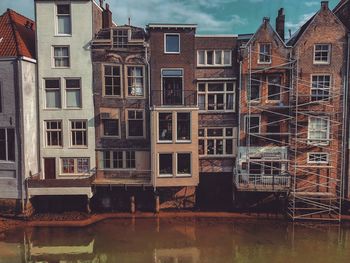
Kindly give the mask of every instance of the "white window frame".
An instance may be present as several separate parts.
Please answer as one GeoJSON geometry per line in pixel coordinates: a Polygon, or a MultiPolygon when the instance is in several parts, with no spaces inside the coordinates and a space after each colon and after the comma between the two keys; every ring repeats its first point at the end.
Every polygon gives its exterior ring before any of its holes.
{"type": "Polygon", "coordinates": [[[259,43],[258,46],[258,64],[271,64],[272,62],[272,43],[271,43],[265,42],[267,43],[259,43]],[[262,54],[261,49],[262,45],[269,45],[270,49],[270,54],[268,55],[263,55],[265,56],[269,56],[269,61],[260,61],[260,57],[263,53],[262,54]]]}
{"type": "MultiPolygon", "coordinates": [[[[111,30],[112,40],[113,49],[114,48],[120,48],[124,49],[128,47],[131,35],[131,30],[128,28],[115,28],[111,30]],[[119,41],[115,41],[115,39],[119,40],[118,36],[120,35],[116,34],[120,31],[127,31],[127,43],[122,45],[119,44],[119,41]]],[[[125,38],[125,35],[121,36],[124,38],[125,38]]]]}
{"type": "Polygon", "coordinates": [[[274,102],[272,103],[281,102],[283,99],[282,93],[283,95],[282,87],[282,77],[280,75],[276,74],[266,75],[267,91],[267,97],[266,101],[269,102],[274,102]],[[278,86],[279,88],[279,98],[278,100],[270,99],[269,96],[269,87],[271,83],[274,86],[278,86]],[[276,85],[271,82],[270,84],[269,78],[273,78],[274,77],[279,78],[280,82],[280,83],[276,85]]]}
{"type": "Polygon", "coordinates": [[[83,174],[89,175],[90,173],[90,158],[88,157],[61,157],[60,160],[60,175],[63,176],[81,175],[85,175],[83,174]],[[73,159],[74,161],[74,173],[64,173],[63,169],[64,159],[73,159]],[[87,159],[88,161],[88,168],[87,172],[83,173],[85,172],[79,173],[78,170],[78,159],[87,159]]]}
{"type": "Polygon", "coordinates": [[[99,151],[100,167],[101,170],[112,171],[132,171],[136,170],[137,164],[136,162],[137,158],[137,151],[133,150],[127,150],[129,151],[115,149],[114,150],[106,151],[99,151]],[[126,153],[128,152],[134,152],[135,158],[135,167],[131,168],[127,168],[127,164],[126,153]],[[114,164],[114,158],[113,153],[116,152],[122,153],[122,167],[114,167],[113,162],[114,164]],[[106,168],[104,164],[105,160],[104,159],[104,154],[105,152],[109,152],[110,156],[110,164],[111,168],[106,168]]]}
{"type": "Polygon", "coordinates": [[[331,44],[323,43],[318,43],[314,45],[313,54],[313,64],[318,64],[329,65],[331,60],[331,51],[332,49],[331,44]],[[327,61],[322,61],[316,60],[316,51],[317,53],[316,48],[318,46],[328,46],[327,61]]]}
{"type": "Polygon", "coordinates": [[[67,69],[71,67],[71,53],[70,46],[68,45],[53,45],[52,48],[52,68],[55,69],[67,69]],[[55,57],[55,48],[67,48],[68,52],[68,56],[64,57],[55,57]],[[56,66],[55,61],[56,58],[68,58],[68,66],[56,66]]]}
{"type": "Polygon", "coordinates": [[[70,126],[69,125],[70,131],[70,147],[73,148],[88,148],[88,120],[80,120],[73,119],[75,120],[69,120],[70,126]],[[86,145],[73,145],[73,132],[81,132],[84,134],[85,131],[85,135],[83,135],[83,137],[85,136],[86,145]],[[73,122],[78,122],[85,123],[85,129],[83,128],[74,128],[73,130],[72,124],[73,126],[73,122]]]}
{"type": "Polygon", "coordinates": [[[68,109],[81,109],[83,108],[82,97],[82,79],[80,78],[72,78],[74,77],[71,77],[63,79],[66,81],[64,82],[65,88],[65,108],[68,109]],[[67,102],[68,97],[67,95],[69,90],[75,90],[73,91],[79,90],[80,94],[80,106],[78,107],[68,107],[67,102]],[[79,80],[79,88],[76,87],[72,88],[67,88],[67,80],[79,80]]]}
{"type": "MultiPolygon", "coordinates": [[[[123,77],[123,73],[122,66],[119,64],[103,63],[102,66],[102,83],[103,97],[112,98],[123,98],[123,80],[122,82],[123,77]],[[120,81],[120,95],[110,95],[106,94],[106,90],[105,75],[105,66],[115,67],[119,67],[120,73],[119,77],[120,81]]],[[[112,75],[108,75],[113,78],[114,77],[113,72],[113,68],[112,71],[112,75]]],[[[112,90],[113,88],[113,83],[112,85],[112,90]]]]}
{"type": "Polygon", "coordinates": [[[44,125],[45,137],[44,135],[45,144],[44,144],[46,148],[63,148],[64,144],[63,131],[63,121],[61,120],[44,120],[44,125]],[[59,136],[60,144],[61,145],[49,145],[48,140],[47,142],[48,137],[47,139],[48,132],[60,132],[60,138],[59,136]],[[50,122],[56,122],[61,124],[61,128],[59,129],[47,129],[47,123],[50,122]]]}
{"type": "MultiPolygon", "coordinates": [[[[181,70],[182,74],[182,105],[184,105],[185,86],[184,79],[185,78],[184,73],[184,69],[182,68],[161,68],[161,89],[160,93],[161,99],[161,105],[164,105],[163,96],[163,71],[170,70],[181,70]]],[[[164,76],[167,78],[172,78],[170,77],[164,76]]],[[[173,106],[171,105],[165,105],[168,106],[173,106]]]]}
{"type": "Polygon", "coordinates": [[[197,67],[228,67],[232,66],[232,50],[225,49],[219,50],[197,50],[197,67]],[[208,59],[207,61],[208,56],[207,53],[209,52],[213,52],[213,64],[208,64],[208,59]],[[225,52],[229,52],[230,63],[229,64],[225,64],[224,59],[225,55],[225,52]],[[200,52],[204,52],[204,64],[200,64],[199,61],[199,54],[200,52]],[[216,61],[216,54],[217,52],[221,52],[221,64],[217,64],[216,61]]]}
{"type": "MultiPolygon", "coordinates": [[[[313,102],[317,102],[317,101],[321,102],[325,102],[330,101],[331,96],[332,80],[332,75],[328,74],[312,74],[310,77],[310,81],[311,85],[310,90],[310,100],[313,102]],[[315,77],[329,77],[329,86],[328,90],[329,96],[328,94],[328,99],[316,100],[312,100],[313,96],[312,91],[315,90],[321,90],[318,88],[313,88],[313,78],[315,77]]],[[[325,88],[324,90],[326,90],[325,88]]]]}
{"type": "MultiPolygon", "coordinates": [[[[175,159],[176,168],[175,166],[176,171],[175,176],[178,177],[192,177],[192,171],[193,167],[192,160],[192,153],[190,152],[177,152],[175,155],[176,161],[175,159]],[[179,173],[178,168],[178,155],[181,154],[189,154],[190,158],[190,173],[185,173],[183,174],[179,173]]],[[[174,159],[174,154],[173,157],[174,159]]]]}
{"type": "Polygon", "coordinates": [[[179,33],[164,33],[164,53],[167,54],[180,54],[181,52],[181,37],[179,33]],[[166,49],[166,42],[167,36],[176,36],[174,35],[178,36],[179,51],[177,52],[168,52],[166,49]]]}
{"type": "MultiPolygon", "coordinates": [[[[308,152],[307,155],[307,163],[312,164],[329,164],[329,153],[325,152],[308,152]],[[310,156],[313,155],[325,155],[326,157],[326,161],[314,161],[310,160],[310,156]]],[[[319,157],[320,160],[323,157],[319,157]]]]}
{"type": "MultiPolygon", "coordinates": [[[[146,138],[146,125],[145,114],[145,110],[141,109],[128,109],[130,108],[126,109],[126,115],[125,113],[126,121],[126,138],[129,139],[135,139],[146,138]],[[129,133],[129,111],[134,111],[136,117],[136,112],[142,112],[142,118],[143,126],[142,124],[143,130],[143,135],[141,136],[130,136],[129,133]]],[[[139,119],[133,119],[136,120],[141,120],[139,119]]]]}
{"type": "MultiPolygon", "coordinates": [[[[176,135],[175,133],[176,142],[179,143],[188,143],[192,142],[192,112],[190,111],[177,111],[175,115],[175,127],[176,135]],[[190,121],[189,125],[190,131],[190,138],[189,140],[181,139],[178,138],[178,129],[177,131],[178,125],[177,117],[179,113],[188,113],[190,116],[190,121]]],[[[174,117],[174,114],[173,115],[174,117]]]]}
{"type": "MultiPolygon", "coordinates": [[[[55,4],[55,35],[58,36],[64,36],[68,37],[72,36],[73,26],[72,27],[73,22],[72,15],[72,5],[67,1],[63,1],[55,4]],[[58,15],[59,17],[58,10],[58,5],[69,5],[70,9],[70,15],[69,13],[70,21],[70,32],[69,34],[61,33],[58,32],[58,15]]],[[[64,15],[60,15],[60,16],[64,16],[64,15]]],[[[67,15],[65,15],[65,16],[69,16],[67,15]]]]}
{"type": "Polygon", "coordinates": [[[199,99],[198,99],[200,95],[205,96],[205,109],[199,109],[200,112],[235,112],[236,104],[236,82],[234,81],[216,81],[212,82],[198,82],[197,85],[197,102],[199,102],[199,99]],[[217,94],[223,94],[224,105],[224,109],[219,109],[209,110],[208,107],[209,105],[208,100],[208,96],[211,95],[215,95],[215,107],[217,107],[217,103],[216,102],[217,98],[217,94]],[[224,91],[209,91],[208,88],[208,84],[224,84],[224,91]],[[233,97],[233,102],[232,109],[227,109],[227,97],[230,93],[233,97]],[[205,87],[205,91],[200,91],[199,89],[199,85],[204,83],[205,87]],[[227,88],[227,84],[232,84],[233,86],[233,91],[228,91],[227,88]]]}
{"type": "Polygon", "coordinates": [[[176,124],[174,118],[174,113],[171,111],[160,111],[158,112],[157,113],[157,124],[156,122],[157,128],[157,143],[160,144],[168,144],[173,142],[174,140],[174,127],[176,124]],[[159,127],[159,121],[160,121],[159,117],[160,113],[164,113],[171,114],[172,118],[172,140],[160,140],[159,127]]]}
{"type": "Polygon", "coordinates": [[[233,150],[234,144],[235,136],[233,127],[205,127],[197,129],[200,130],[204,130],[204,136],[198,135],[198,141],[203,140],[204,142],[204,154],[199,154],[200,157],[216,157],[214,158],[223,157],[230,157],[234,156],[234,148],[233,150]],[[211,129],[222,129],[223,135],[224,136],[208,136],[208,130],[210,130],[211,129]],[[216,141],[218,140],[222,140],[223,142],[223,154],[217,154],[216,147],[216,141]],[[208,140],[214,140],[214,154],[208,154],[208,140]],[[227,154],[226,151],[226,141],[228,140],[232,140],[232,154],[227,154]],[[226,136],[226,129],[232,129],[232,136],[226,136]]]}
{"type": "Polygon", "coordinates": [[[159,152],[157,155],[157,173],[158,177],[163,178],[169,178],[174,176],[174,170],[175,168],[178,169],[176,168],[178,167],[174,167],[174,163],[175,165],[176,166],[176,162],[174,162],[174,157],[175,153],[171,152],[159,152]],[[170,174],[161,174],[160,171],[159,167],[160,165],[160,155],[166,155],[164,154],[171,155],[172,157],[172,173],[170,174]]]}
{"type": "Polygon", "coordinates": [[[261,78],[258,76],[254,76],[252,77],[254,80],[249,81],[248,77],[246,80],[247,82],[246,88],[247,86],[247,101],[250,103],[257,103],[261,102],[262,92],[262,85],[263,81],[261,79],[257,80],[254,79],[261,78]],[[258,83],[259,83],[259,98],[257,99],[251,99],[251,85],[254,81],[258,83]]]}
{"type": "Polygon", "coordinates": [[[125,84],[126,88],[125,91],[126,97],[134,99],[141,99],[145,98],[146,88],[145,89],[146,85],[145,66],[143,65],[126,65],[125,72],[126,72],[125,77],[125,84]],[[128,73],[129,68],[134,68],[137,67],[142,68],[142,87],[143,95],[129,95],[129,78],[135,78],[135,76],[129,76],[128,73]]]}
{"type": "Polygon", "coordinates": [[[43,88],[44,96],[43,96],[45,101],[44,105],[44,109],[47,110],[58,110],[62,108],[62,82],[60,78],[44,78],[43,81],[43,88]],[[53,108],[47,107],[47,96],[46,92],[47,92],[46,84],[46,80],[58,80],[59,86],[59,87],[54,90],[58,90],[59,97],[60,103],[59,107],[55,107],[53,108]]]}
{"type": "MultiPolygon", "coordinates": [[[[330,135],[330,118],[327,116],[319,116],[321,117],[315,116],[311,116],[309,117],[308,118],[308,133],[307,135],[308,145],[323,146],[329,145],[330,135]],[[325,120],[327,121],[326,134],[326,139],[320,141],[320,139],[316,139],[310,138],[310,133],[312,132],[310,129],[311,119],[318,119],[325,120]]],[[[320,132],[324,132],[322,131],[317,131],[320,132]]]]}

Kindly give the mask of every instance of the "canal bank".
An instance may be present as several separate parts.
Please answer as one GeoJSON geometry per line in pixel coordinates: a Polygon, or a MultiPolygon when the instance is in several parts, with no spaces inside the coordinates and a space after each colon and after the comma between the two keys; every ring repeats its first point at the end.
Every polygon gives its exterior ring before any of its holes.
{"type": "MultiPolygon", "coordinates": [[[[244,213],[222,212],[189,212],[185,211],[183,212],[163,212],[159,213],[139,212],[133,214],[131,213],[113,213],[87,214],[78,212],[76,213],[48,214],[37,215],[31,218],[19,220],[19,219],[0,218],[0,234],[12,229],[26,227],[66,227],[75,228],[85,227],[110,219],[134,219],[132,220],[141,219],[180,219],[211,219],[213,222],[224,221],[270,221],[289,222],[286,216],[282,214],[268,213],[244,213]]],[[[350,215],[343,215],[341,224],[350,225],[350,215]]],[[[319,221],[307,221],[311,223],[319,221]]]]}

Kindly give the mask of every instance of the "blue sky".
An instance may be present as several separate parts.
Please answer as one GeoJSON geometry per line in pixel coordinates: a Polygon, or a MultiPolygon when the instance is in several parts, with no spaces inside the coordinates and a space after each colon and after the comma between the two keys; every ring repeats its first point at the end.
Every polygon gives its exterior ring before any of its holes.
{"type": "MultiPolygon", "coordinates": [[[[130,16],[132,24],[138,26],[144,26],[148,23],[152,22],[185,23],[194,23],[198,24],[198,33],[205,34],[231,34],[254,33],[261,22],[263,17],[267,16],[271,18],[273,24],[279,7],[284,7],[286,15],[286,33],[290,28],[293,32],[320,8],[320,1],[310,0],[107,0],[113,13],[114,20],[119,24],[126,24],[130,16]]],[[[8,8],[13,9],[31,18],[34,18],[34,0],[0,0],[0,12],[3,13],[8,8]]],[[[338,0],[329,0],[331,9],[340,1],[338,0]]]]}

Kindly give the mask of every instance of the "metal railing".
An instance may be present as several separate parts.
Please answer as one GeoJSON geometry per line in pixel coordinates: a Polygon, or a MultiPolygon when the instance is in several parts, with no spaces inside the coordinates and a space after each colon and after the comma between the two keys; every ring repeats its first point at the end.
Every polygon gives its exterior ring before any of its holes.
{"type": "Polygon", "coordinates": [[[276,190],[289,189],[291,182],[291,177],[289,174],[277,175],[252,174],[245,174],[239,173],[235,175],[235,183],[237,188],[252,189],[270,190],[272,191],[276,190]]]}
{"type": "Polygon", "coordinates": [[[191,90],[177,90],[173,89],[175,90],[152,90],[151,93],[151,102],[153,106],[184,106],[188,107],[193,106],[197,106],[197,91],[191,90]]]}

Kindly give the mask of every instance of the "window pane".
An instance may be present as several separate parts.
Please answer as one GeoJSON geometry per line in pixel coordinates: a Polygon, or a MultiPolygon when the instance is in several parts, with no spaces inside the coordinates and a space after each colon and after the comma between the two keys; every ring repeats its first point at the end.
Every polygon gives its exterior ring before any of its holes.
{"type": "Polygon", "coordinates": [[[47,89],[46,94],[46,108],[60,108],[61,104],[60,97],[60,91],[58,90],[48,91],[47,89]]]}
{"type": "Polygon", "coordinates": [[[172,113],[159,113],[159,140],[168,141],[172,140],[172,113]]]}
{"type": "Polygon", "coordinates": [[[8,153],[8,161],[15,161],[15,136],[14,129],[7,129],[7,135],[8,153]]]}
{"type": "Polygon", "coordinates": [[[198,51],[198,64],[203,65],[205,64],[205,51],[198,51]]]}
{"type": "Polygon", "coordinates": [[[173,174],[172,156],[172,154],[159,154],[159,174],[162,175],[168,175],[173,174]]]}
{"type": "Polygon", "coordinates": [[[190,113],[177,113],[177,139],[180,140],[190,140],[190,125],[191,127],[190,118],[190,113]]]}
{"type": "Polygon", "coordinates": [[[209,65],[213,65],[213,51],[207,51],[207,64],[209,65]]]}
{"type": "Polygon", "coordinates": [[[220,65],[222,64],[222,52],[221,50],[219,51],[215,51],[215,64],[220,65]]]}
{"type": "Polygon", "coordinates": [[[103,152],[103,164],[104,168],[111,168],[111,164],[110,153],[108,150],[107,152],[103,152]]]}
{"type": "Polygon", "coordinates": [[[68,4],[61,4],[57,5],[57,14],[70,14],[70,5],[68,4]]]}
{"type": "Polygon", "coordinates": [[[45,80],[45,88],[48,89],[59,89],[60,87],[60,83],[58,79],[56,80],[45,80]]]}
{"type": "Polygon", "coordinates": [[[206,109],[205,100],[205,95],[203,94],[199,95],[198,96],[198,105],[200,110],[204,110],[206,109]]]}
{"type": "Polygon", "coordinates": [[[81,107],[81,94],[80,89],[76,90],[67,90],[66,95],[67,102],[66,103],[67,105],[65,106],[70,107],[74,107],[76,108],[81,107]]]}
{"type": "Polygon", "coordinates": [[[231,63],[231,51],[224,51],[224,64],[226,65],[230,65],[231,63]]]}
{"type": "Polygon", "coordinates": [[[4,129],[0,129],[0,160],[6,161],[7,160],[6,155],[6,130],[4,129]]]}
{"type": "Polygon", "coordinates": [[[180,174],[191,174],[191,154],[189,154],[185,153],[187,154],[178,154],[177,157],[177,173],[180,174]]]}
{"type": "Polygon", "coordinates": [[[129,118],[128,123],[128,136],[135,137],[143,137],[143,120],[130,120],[129,118]]]}
{"type": "Polygon", "coordinates": [[[114,151],[113,154],[113,168],[119,169],[123,168],[123,152],[121,151],[114,151]]]}
{"type": "Polygon", "coordinates": [[[89,171],[89,158],[78,158],[77,161],[77,172],[81,174],[86,173],[89,171]]]}
{"type": "Polygon", "coordinates": [[[118,136],[119,134],[119,120],[117,119],[104,119],[103,122],[104,135],[107,136],[118,136]]]}
{"type": "Polygon", "coordinates": [[[233,154],[233,140],[231,139],[226,139],[226,154],[233,154]]]}
{"type": "Polygon", "coordinates": [[[180,46],[179,39],[179,35],[166,35],[166,52],[172,52],[176,53],[180,52],[180,46]]]}
{"type": "Polygon", "coordinates": [[[163,70],[162,72],[162,76],[165,77],[182,77],[182,72],[183,74],[182,70],[163,70]]]}
{"type": "Polygon", "coordinates": [[[182,105],[183,96],[182,81],[184,79],[177,77],[163,77],[163,92],[162,90],[163,96],[163,104],[166,105],[182,105]]]}
{"type": "Polygon", "coordinates": [[[58,16],[58,34],[71,34],[71,20],[70,16],[58,16]]]}
{"type": "Polygon", "coordinates": [[[279,100],[281,99],[280,94],[281,90],[280,84],[281,86],[281,78],[278,76],[269,76],[268,79],[268,100],[279,100]]]}

